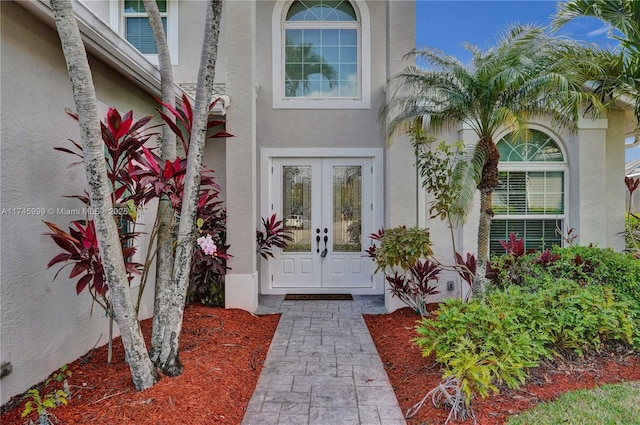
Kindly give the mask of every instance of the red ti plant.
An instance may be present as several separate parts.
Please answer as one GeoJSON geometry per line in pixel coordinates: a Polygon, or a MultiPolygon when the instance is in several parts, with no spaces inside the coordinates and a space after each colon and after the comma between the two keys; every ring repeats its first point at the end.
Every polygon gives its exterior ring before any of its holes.
{"type": "Polygon", "coordinates": [[[524,238],[518,239],[515,233],[509,233],[509,241],[505,242],[504,240],[499,240],[500,243],[506,251],[507,254],[517,259],[529,253],[535,252],[535,250],[530,250],[526,251],[525,248],[524,238]]]}
{"type": "Polygon", "coordinates": [[[552,254],[549,250],[548,248],[541,253],[539,255],[534,261],[534,263],[542,265],[544,267],[546,267],[552,264],[560,259],[560,255],[556,253],[552,254]]]}
{"type": "MultiPolygon", "coordinates": [[[[193,121],[193,114],[191,104],[187,97],[183,93],[182,100],[182,108],[174,108],[170,105],[165,103],[158,99],[157,100],[160,104],[168,109],[174,117],[170,117],[163,113],[162,109],[158,109],[159,114],[163,120],[172,130],[180,140],[186,157],[189,150],[189,143],[193,121]],[[176,124],[176,119],[179,124],[176,124]]],[[[213,118],[208,120],[207,126],[208,130],[214,129],[219,126],[223,125],[226,121],[213,118]]],[[[232,137],[234,136],[223,131],[217,131],[206,138],[221,138],[232,137]]],[[[209,110],[212,112],[219,99],[215,99],[209,106],[209,110]]]]}
{"type": "Polygon", "coordinates": [[[470,253],[466,253],[466,260],[461,257],[463,256],[456,251],[455,256],[458,273],[462,279],[466,281],[470,286],[472,285],[476,270],[476,259],[474,255],[470,253]]]}
{"type": "Polygon", "coordinates": [[[286,249],[288,242],[292,241],[293,239],[289,233],[289,231],[284,228],[282,220],[278,220],[276,214],[274,214],[269,218],[262,217],[262,223],[265,231],[256,230],[257,248],[257,252],[265,259],[274,258],[273,249],[275,247],[282,249],[286,249]]]}
{"type": "MultiPolygon", "coordinates": [[[[87,287],[94,301],[98,303],[107,313],[112,312],[108,297],[106,296],[108,288],[98,246],[98,242],[93,221],[76,220],[72,222],[67,233],[54,223],[43,221],[53,233],[47,233],[64,252],[57,255],[46,264],[48,268],[60,263],[66,263],[57,271],[54,280],[62,270],[68,266],[73,265],[69,278],[71,279],[80,276],[76,284],[76,291],[78,295],[87,287]]],[[[125,267],[131,281],[133,274],[140,273],[142,264],[130,261],[137,249],[132,246],[128,247],[124,246],[127,242],[135,237],[135,233],[128,233],[120,238],[123,245],[123,255],[125,259],[125,267]]]]}
{"type": "MultiPolygon", "coordinates": [[[[115,108],[108,108],[105,122],[101,124],[102,137],[106,150],[105,158],[108,178],[111,184],[111,200],[114,205],[127,205],[113,210],[121,213],[113,218],[135,223],[135,212],[148,196],[149,191],[135,176],[135,167],[132,160],[139,156],[140,149],[155,134],[151,133],[142,134],[152,117],[150,115],[134,122],[132,110],[122,116],[115,108]]],[[[110,307],[106,294],[109,286],[105,280],[93,222],[87,213],[87,220],[76,220],[71,223],[69,234],[53,223],[44,222],[53,233],[47,233],[65,252],[56,256],[49,262],[48,267],[62,262],[67,263],[54,275],[57,277],[61,269],[73,264],[70,278],[81,276],[75,285],[78,294],[88,287],[93,299],[110,314],[110,307]]],[[[121,241],[130,281],[135,273],[139,273],[142,265],[130,261],[136,250],[132,243],[139,233],[127,230],[127,226],[120,225],[121,241]]],[[[84,159],[82,146],[70,139],[74,148],[57,147],[53,149],[84,159]]],[[[90,200],[86,191],[84,195],[67,196],[79,200],[90,208],[90,200]]],[[[67,114],[77,121],[78,115],[67,110],[67,114]]],[[[70,166],[82,163],[72,162],[70,166]]]]}
{"type": "Polygon", "coordinates": [[[428,316],[427,303],[427,297],[441,293],[436,286],[429,283],[432,281],[438,282],[438,275],[442,270],[439,265],[429,260],[418,260],[413,266],[409,268],[408,273],[399,273],[396,269],[393,275],[387,274],[385,277],[390,286],[390,291],[392,295],[397,297],[413,309],[416,313],[422,316],[428,316]]]}

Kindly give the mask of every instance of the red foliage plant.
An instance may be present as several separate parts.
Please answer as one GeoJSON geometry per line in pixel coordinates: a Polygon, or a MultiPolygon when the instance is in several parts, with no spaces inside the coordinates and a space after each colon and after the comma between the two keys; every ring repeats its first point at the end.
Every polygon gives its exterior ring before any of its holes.
{"type": "MultiPolygon", "coordinates": [[[[137,211],[149,200],[167,195],[174,208],[179,212],[184,186],[187,162],[186,158],[177,158],[173,161],[164,161],[151,149],[144,145],[159,133],[148,132],[156,126],[148,127],[152,115],[134,122],[132,110],[121,116],[117,109],[109,107],[105,121],[101,125],[102,139],[106,148],[105,157],[108,178],[111,186],[111,203],[123,207],[113,210],[121,213],[113,217],[119,219],[120,235],[129,280],[142,269],[142,265],[130,261],[137,249],[131,244],[139,234],[129,230],[126,221],[135,225],[137,211]]],[[[75,286],[79,295],[88,285],[93,298],[98,301],[102,298],[100,305],[108,309],[107,294],[108,287],[103,270],[93,223],[87,216],[87,220],[72,221],[69,234],[53,223],[44,222],[53,233],[47,233],[65,252],[54,257],[49,263],[49,267],[61,263],[74,264],[70,278],[82,275],[75,286]]],[[[201,194],[199,205],[199,218],[205,223],[209,218],[207,214],[224,215],[224,206],[214,200],[219,196],[220,187],[213,181],[212,170],[204,170],[201,179],[201,194]]],[[[188,138],[185,134],[190,135],[193,116],[188,99],[184,95],[182,110],[172,108],[172,112],[184,126],[184,133],[174,123],[169,125],[182,141],[185,152],[188,152],[188,138]]],[[[216,272],[225,272],[228,246],[217,237],[218,250],[216,264],[211,265],[216,272]]],[[[74,148],[57,147],[53,149],[84,159],[81,145],[70,139],[74,148]]],[[[204,231],[215,236],[221,232],[220,226],[205,226],[204,231]]],[[[78,199],[90,207],[90,196],[86,193],[82,196],[67,196],[78,199]]],[[[210,129],[220,125],[225,121],[212,119],[208,124],[210,129]]],[[[220,131],[209,137],[230,137],[228,133],[220,131]]],[[[77,121],[78,115],[67,110],[68,114],[77,121]]],[[[164,122],[172,121],[167,117],[162,115],[164,122]]],[[[78,165],[81,161],[69,165],[78,165]]]]}
{"type": "Polygon", "coordinates": [[[264,232],[260,230],[256,230],[257,246],[257,252],[265,259],[274,258],[273,249],[275,247],[284,249],[288,246],[288,242],[292,241],[293,239],[287,230],[284,228],[282,220],[278,220],[276,214],[273,214],[269,219],[262,217],[262,223],[264,228],[264,232]]]}

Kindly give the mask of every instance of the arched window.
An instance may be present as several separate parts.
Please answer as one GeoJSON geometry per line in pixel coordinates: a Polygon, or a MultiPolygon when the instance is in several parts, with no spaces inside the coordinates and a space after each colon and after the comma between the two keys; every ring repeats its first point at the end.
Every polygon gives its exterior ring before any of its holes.
{"type": "Polygon", "coordinates": [[[368,12],[364,14],[358,0],[351,2],[347,0],[296,0],[274,10],[274,24],[281,26],[281,32],[274,31],[274,64],[274,108],[314,108],[369,107],[369,91],[368,12]]]}
{"type": "Polygon", "coordinates": [[[499,185],[493,193],[493,210],[495,215],[491,223],[490,244],[490,251],[497,254],[504,253],[504,249],[498,241],[507,240],[510,233],[515,233],[518,238],[525,238],[525,249],[538,249],[549,248],[553,245],[561,245],[566,218],[566,164],[564,155],[557,142],[543,131],[531,130],[531,137],[526,141],[518,140],[511,134],[504,137],[497,144],[501,157],[499,167],[499,185]]]}

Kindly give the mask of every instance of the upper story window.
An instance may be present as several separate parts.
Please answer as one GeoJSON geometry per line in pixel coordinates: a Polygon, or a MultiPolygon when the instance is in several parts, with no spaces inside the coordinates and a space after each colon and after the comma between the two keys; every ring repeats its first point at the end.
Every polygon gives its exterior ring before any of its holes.
{"type": "MultiPolygon", "coordinates": [[[[143,0],[110,0],[110,26],[117,31],[142,54],[153,63],[158,64],[157,50],[155,40],[144,5],[143,0]]],[[[178,65],[178,0],[156,0],[163,24],[173,65],[178,65]]]]}
{"type": "Polygon", "coordinates": [[[362,1],[334,0],[297,0],[289,3],[279,2],[274,10],[274,25],[280,26],[280,31],[274,31],[273,43],[274,47],[274,108],[370,108],[370,92],[369,26],[367,6],[362,1]]]}
{"type": "Polygon", "coordinates": [[[509,233],[514,233],[520,238],[525,238],[525,249],[538,249],[549,248],[553,245],[561,245],[567,213],[566,171],[566,164],[564,154],[554,139],[541,131],[531,129],[531,138],[526,141],[518,140],[511,134],[504,137],[497,144],[501,157],[499,167],[499,185],[493,193],[493,210],[495,215],[491,223],[490,238],[490,249],[492,254],[505,253],[499,240],[508,240],[509,233]]]}
{"type": "MultiPolygon", "coordinates": [[[[157,50],[155,40],[144,5],[142,0],[125,0],[123,13],[124,19],[124,32],[125,38],[143,54],[157,54],[157,50]]],[[[165,33],[167,33],[167,0],[157,0],[157,4],[161,15],[165,33]]]]}

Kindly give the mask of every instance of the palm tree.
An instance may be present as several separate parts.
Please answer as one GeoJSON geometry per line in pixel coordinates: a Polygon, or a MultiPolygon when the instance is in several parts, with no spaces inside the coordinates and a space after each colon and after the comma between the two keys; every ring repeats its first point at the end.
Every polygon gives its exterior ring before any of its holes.
{"type": "Polygon", "coordinates": [[[302,83],[303,93],[308,93],[310,84],[309,76],[315,74],[320,74],[323,78],[329,82],[330,88],[334,88],[337,83],[338,77],[337,73],[334,67],[330,66],[323,57],[314,50],[312,43],[302,43],[295,45],[290,37],[286,36],[285,59],[286,63],[285,70],[285,96],[290,97],[295,96],[302,83]]]}
{"type": "Polygon", "coordinates": [[[464,123],[475,132],[479,142],[469,150],[466,160],[460,162],[455,171],[455,178],[460,191],[451,212],[453,224],[458,226],[463,224],[470,208],[476,188],[480,190],[480,219],[478,229],[478,267],[472,290],[474,297],[483,297],[486,267],[489,254],[489,232],[492,215],[492,194],[498,183],[498,163],[500,158],[494,138],[498,130],[507,129],[513,131],[517,137],[526,139],[529,135],[527,124],[533,118],[549,114],[554,125],[574,129],[582,106],[591,105],[596,116],[605,109],[595,94],[582,90],[590,75],[601,72],[599,65],[591,63],[586,56],[587,49],[568,39],[550,36],[544,29],[533,27],[514,27],[501,37],[494,48],[483,51],[474,46],[466,46],[472,54],[471,66],[466,66],[456,59],[431,49],[415,50],[408,55],[427,67],[410,66],[394,78],[392,97],[381,113],[391,118],[387,134],[403,129],[407,130],[416,122],[421,123],[426,130],[436,132],[446,127],[452,128],[464,123]]]}
{"type": "Polygon", "coordinates": [[[640,1],[634,0],[571,0],[560,4],[552,25],[557,29],[574,19],[581,17],[592,17],[600,19],[611,27],[610,33],[613,38],[619,41],[622,51],[620,55],[610,52],[601,54],[609,57],[609,65],[602,76],[598,80],[596,90],[600,92],[602,96],[613,99],[622,94],[630,94],[635,101],[635,111],[636,119],[640,122],[640,1]]]}

